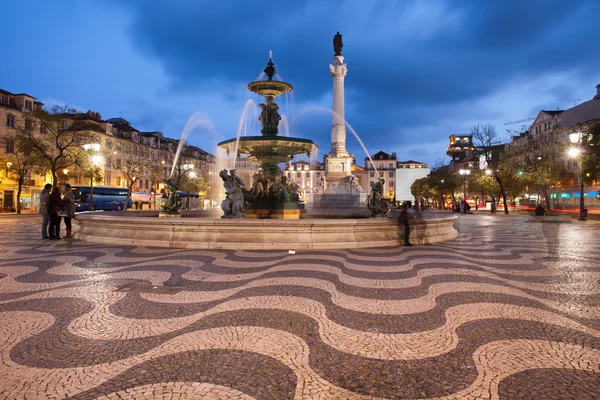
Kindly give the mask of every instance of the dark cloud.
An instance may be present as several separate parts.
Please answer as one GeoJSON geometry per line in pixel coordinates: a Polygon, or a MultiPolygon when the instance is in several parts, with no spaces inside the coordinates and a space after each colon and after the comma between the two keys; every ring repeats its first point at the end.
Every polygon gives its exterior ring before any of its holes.
{"type": "MultiPolygon", "coordinates": [[[[126,4],[132,22],[128,30],[135,45],[145,54],[160,62],[168,75],[173,93],[222,90],[231,102],[239,95],[236,88],[257,77],[268,58],[268,51],[272,49],[280,75],[296,87],[296,98],[305,103],[316,101],[330,91],[331,81],[327,66],[333,55],[331,40],[337,29],[344,35],[344,54],[350,68],[345,82],[354,114],[347,116],[361,136],[399,142],[410,139],[419,128],[431,124],[431,119],[456,118],[456,104],[480,99],[497,91],[518,76],[522,81],[549,73],[577,68],[584,74],[592,73],[600,61],[600,32],[595,26],[600,5],[597,0],[563,1],[451,1],[398,2],[378,1],[282,1],[225,2],[205,1],[176,3],[138,0],[126,4]]],[[[448,126],[446,132],[426,131],[421,139],[438,141],[453,131],[454,126],[448,126]]],[[[556,96],[568,96],[569,90],[567,82],[565,87],[556,89],[556,96]]],[[[327,130],[312,123],[310,132],[327,130]]]]}

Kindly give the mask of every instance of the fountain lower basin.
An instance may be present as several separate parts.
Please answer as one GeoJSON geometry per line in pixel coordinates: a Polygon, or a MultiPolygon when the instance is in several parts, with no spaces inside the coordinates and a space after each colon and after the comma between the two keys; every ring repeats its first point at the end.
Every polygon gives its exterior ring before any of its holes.
{"type": "MultiPolygon", "coordinates": [[[[341,219],[313,218],[295,220],[259,219],[222,219],[214,216],[215,212],[187,212],[179,219],[156,219],[158,212],[148,211],[129,211],[125,213],[118,212],[88,213],[76,214],[77,225],[74,237],[91,242],[125,245],[199,249],[261,250],[344,249],[399,246],[401,237],[401,231],[396,218],[345,218],[341,219]]],[[[455,239],[459,235],[453,226],[456,216],[440,214],[429,214],[423,219],[411,220],[411,234],[410,239],[413,244],[431,244],[455,239]]]]}

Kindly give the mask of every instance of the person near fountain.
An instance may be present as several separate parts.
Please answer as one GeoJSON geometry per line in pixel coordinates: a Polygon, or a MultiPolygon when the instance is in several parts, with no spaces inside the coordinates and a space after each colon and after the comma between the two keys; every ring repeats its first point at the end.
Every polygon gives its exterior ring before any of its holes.
{"type": "Polygon", "coordinates": [[[223,218],[243,218],[243,208],[246,203],[244,197],[242,189],[244,185],[242,180],[235,175],[235,170],[229,173],[224,169],[219,174],[224,183],[226,197],[222,202],[221,207],[224,213],[223,218]]]}
{"type": "Polygon", "coordinates": [[[64,220],[66,228],[66,233],[65,238],[72,238],[72,225],[71,221],[75,216],[75,206],[76,208],[74,196],[71,190],[71,184],[66,183],[64,187],[64,191],[63,200],[69,201],[69,203],[66,207],[66,215],[64,216],[64,220]]]}
{"type": "Polygon", "coordinates": [[[41,230],[42,239],[49,239],[48,230],[48,226],[50,221],[50,217],[48,205],[50,197],[50,193],[52,188],[52,184],[46,183],[44,188],[41,192],[40,197],[40,207],[39,212],[42,216],[42,232],[41,230]]]}
{"type": "Polygon", "coordinates": [[[408,207],[406,203],[403,203],[401,211],[399,215],[399,220],[401,227],[402,225],[403,232],[404,246],[413,246],[410,242],[409,240],[410,230],[409,218],[408,213],[408,207]]]}
{"type": "Polygon", "coordinates": [[[52,190],[48,204],[50,217],[49,239],[59,240],[63,238],[60,237],[60,231],[61,219],[65,214],[64,207],[69,204],[69,200],[62,200],[59,188],[56,185],[52,190]]]}

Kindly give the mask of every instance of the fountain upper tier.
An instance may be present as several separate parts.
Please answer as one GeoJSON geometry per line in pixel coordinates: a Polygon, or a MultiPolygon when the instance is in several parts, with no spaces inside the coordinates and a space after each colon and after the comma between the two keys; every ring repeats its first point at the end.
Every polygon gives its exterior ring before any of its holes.
{"type": "Polygon", "coordinates": [[[292,91],[293,89],[292,85],[282,81],[274,81],[273,78],[276,72],[272,59],[270,58],[264,71],[269,80],[253,81],[247,87],[249,91],[256,93],[264,97],[268,100],[292,91]]]}
{"type": "MultiPolygon", "coordinates": [[[[292,155],[305,154],[308,156],[317,152],[318,148],[312,140],[306,139],[287,137],[253,136],[247,136],[245,137],[239,137],[239,141],[237,144],[237,153],[248,155],[249,160],[263,164],[265,161],[271,164],[277,164],[290,161],[292,155]]],[[[235,152],[236,144],[236,138],[220,142],[217,146],[226,150],[228,154],[235,152]]]]}
{"type": "Polygon", "coordinates": [[[259,81],[255,81],[248,84],[247,88],[251,91],[260,95],[267,98],[274,98],[281,95],[292,91],[293,89],[292,85],[282,81],[266,80],[259,81]]]}

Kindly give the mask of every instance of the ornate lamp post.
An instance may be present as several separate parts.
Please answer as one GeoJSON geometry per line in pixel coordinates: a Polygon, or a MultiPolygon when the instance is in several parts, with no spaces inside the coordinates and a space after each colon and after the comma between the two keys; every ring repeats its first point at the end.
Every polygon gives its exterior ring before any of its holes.
{"type": "Polygon", "coordinates": [[[579,163],[580,197],[580,201],[579,216],[578,220],[582,221],[586,221],[586,215],[587,213],[584,204],[584,191],[583,172],[581,156],[582,151],[579,147],[582,141],[582,133],[580,132],[570,133],[569,138],[571,143],[579,146],[570,148],[568,152],[569,156],[574,158],[578,158],[579,163]]]}
{"type": "Polygon", "coordinates": [[[90,178],[90,192],[89,211],[94,211],[93,188],[93,184],[95,172],[98,167],[103,161],[103,157],[97,153],[99,152],[101,147],[100,143],[89,143],[83,145],[84,150],[88,151],[90,154],[91,169],[90,178]]]}
{"type": "Polygon", "coordinates": [[[463,198],[466,203],[466,179],[469,174],[470,174],[470,170],[468,169],[460,169],[459,172],[459,174],[463,176],[463,198]]]}

